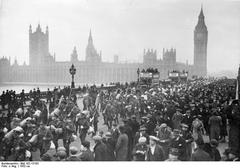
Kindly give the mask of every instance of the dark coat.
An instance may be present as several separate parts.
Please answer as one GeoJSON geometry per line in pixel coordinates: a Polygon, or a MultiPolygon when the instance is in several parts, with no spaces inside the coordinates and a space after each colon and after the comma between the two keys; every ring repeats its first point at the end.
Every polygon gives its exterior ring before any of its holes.
{"type": "Polygon", "coordinates": [[[94,157],[92,152],[88,149],[89,150],[84,151],[80,156],[81,161],[94,161],[94,157]]]}
{"type": "Polygon", "coordinates": [[[94,148],[94,152],[95,156],[94,160],[97,161],[104,161],[108,158],[106,156],[107,154],[107,148],[105,144],[101,142],[97,142],[94,148]]]}
{"type": "Polygon", "coordinates": [[[147,159],[145,160],[150,161],[164,161],[165,159],[165,157],[164,152],[161,146],[156,144],[155,150],[153,155],[151,152],[150,146],[148,149],[147,152],[147,159]]]}
{"type": "Polygon", "coordinates": [[[189,130],[191,128],[193,120],[192,116],[185,115],[183,118],[182,123],[183,123],[189,126],[189,130]]]}
{"type": "Polygon", "coordinates": [[[116,130],[112,130],[110,131],[112,135],[112,137],[114,141],[115,147],[119,136],[119,134],[120,134],[118,129],[114,129],[116,130]]]}
{"type": "Polygon", "coordinates": [[[147,144],[138,144],[140,143],[136,144],[136,145],[133,150],[134,160],[137,161],[144,161],[145,159],[145,155],[148,149],[147,144]]]}
{"type": "Polygon", "coordinates": [[[120,136],[118,138],[116,146],[116,160],[119,161],[127,161],[128,147],[128,138],[127,134],[123,133],[125,134],[120,134],[120,136]]]}
{"type": "Polygon", "coordinates": [[[108,138],[110,139],[107,139],[105,144],[106,144],[107,147],[106,158],[107,161],[115,161],[116,160],[114,152],[115,150],[115,143],[113,139],[112,138],[108,138]]]}
{"type": "Polygon", "coordinates": [[[173,148],[177,148],[179,151],[179,155],[178,159],[182,161],[185,161],[187,159],[186,150],[186,144],[185,139],[183,139],[180,135],[179,137],[172,139],[171,139],[170,143],[170,147],[173,148]]]}
{"type": "Polygon", "coordinates": [[[212,161],[212,160],[209,154],[202,149],[198,148],[197,149],[193,154],[192,152],[191,160],[194,161],[212,161]]]}

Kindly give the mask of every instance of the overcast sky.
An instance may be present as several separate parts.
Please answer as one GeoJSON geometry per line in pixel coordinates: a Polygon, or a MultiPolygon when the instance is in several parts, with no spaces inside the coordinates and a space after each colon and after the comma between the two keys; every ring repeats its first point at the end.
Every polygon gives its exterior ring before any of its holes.
{"type": "Polygon", "coordinates": [[[143,48],[150,48],[157,49],[159,58],[162,57],[162,49],[174,47],[177,51],[177,60],[181,62],[186,62],[193,63],[193,33],[202,3],[205,17],[205,21],[209,32],[208,41],[208,71],[213,72],[223,70],[231,70],[238,67],[240,60],[240,1],[236,0],[1,0],[0,23],[0,57],[5,56],[10,56],[12,60],[16,57],[21,64],[25,61],[28,63],[29,52],[28,47],[28,31],[30,23],[35,31],[38,23],[40,23],[43,29],[48,25],[50,36],[50,53],[56,53],[56,57],[57,61],[66,61],[70,60],[70,54],[76,45],[80,60],[85,59],[85,51],[90,28],[92,31],[94,44],[97,50],[102,52],[103,61],[113,61],[113,55],[118,54],[121,61],[142,62],[143,48]]]}

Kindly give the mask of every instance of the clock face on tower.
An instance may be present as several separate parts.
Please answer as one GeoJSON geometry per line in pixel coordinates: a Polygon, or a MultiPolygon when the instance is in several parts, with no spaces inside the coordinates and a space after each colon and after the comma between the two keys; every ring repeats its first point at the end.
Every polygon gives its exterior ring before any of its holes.
{"type": "Polygon", "coordinates": [[[203,34],[202,33],[198,33],[196,34],[197,38],[202,38],[203,36],[203,34]]]}

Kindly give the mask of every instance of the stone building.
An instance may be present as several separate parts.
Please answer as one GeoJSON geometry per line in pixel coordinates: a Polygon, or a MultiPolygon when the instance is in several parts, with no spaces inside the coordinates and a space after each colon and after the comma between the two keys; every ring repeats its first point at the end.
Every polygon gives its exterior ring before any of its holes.
{"type": "Polygon", "coordinates": [[[177,56],[175,48],[167,49],[163,49],[162,55],[158,55],[157,49],[144,49],[143,54],[143,63],[120,63],[116,54],[113,58],[114,62],[102,62],[102,54],[96,50],[91,30],[89,34],[88,43],[86,49],[85,61],[79,61],[76,46],[70,54],[70,60],[68,61],[56,62],[56,56],[49,53],[49,33],[48,26],[43,33],[41,26],[38,25],[35,32],[32,31],[32,26],[29,27],[29,65],[20,65],[16,62],[12,65],[10,65],[10,60],[4,57],[5,58],[0,59],[0,76],[1,74],[0,82],[14,82],[37,83],[51,83],[55,84],[64,83],[69,84],[71,80],[71,77],[69,73],[69,69],[74,62],[76,70],[75,80],[76,84],[87,84],[85,83],[97,84],[113,82],[129,82],[137,80],[137,69],[157,68],[160,73],[160,78],[164,79],[168,78],[168,72],[175,70],[183,71],[188,71],[190,76],[194,75],[203,76],[207,76],[207,38],[208,34],[204,19],[203,11],[202,8],[198,19],[198,23],[194,31],[194,65],[190,65],[187,63],[181,63],[176,61],[177,56]]]}
{"type": "Polygon", "coordinates": [[[198,22],[195,28],[194,33],[194,59],[195,75],[200,76],[207,76],[207,48],[208,36],[208,32],[207,28],[205,24],[204,16],[202,8],[198,18],[198,22]]]}

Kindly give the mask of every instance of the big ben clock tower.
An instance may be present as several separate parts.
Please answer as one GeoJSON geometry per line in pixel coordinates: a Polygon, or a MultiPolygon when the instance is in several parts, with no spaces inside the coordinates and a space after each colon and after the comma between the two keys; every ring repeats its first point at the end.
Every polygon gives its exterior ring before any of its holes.
{"type": "Polygon", "coordinates": [[[205,24],[203,11],[201,7],[201,11],[198,17],[198,22],[195,28],[194,33],[194,67],[195,75],[199,76],[200,77],[206,77],[207,75],[207,46],[208,36],[208,32],[207,28],[205,24]]]}

